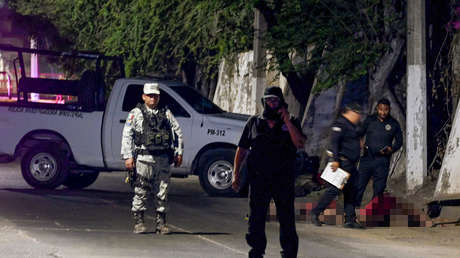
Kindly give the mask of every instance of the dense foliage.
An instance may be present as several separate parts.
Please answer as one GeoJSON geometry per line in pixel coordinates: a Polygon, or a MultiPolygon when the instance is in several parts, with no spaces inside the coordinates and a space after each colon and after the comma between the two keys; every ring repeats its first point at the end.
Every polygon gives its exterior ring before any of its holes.
{"type": "MultiPolygon", "coordinates": [[[[393,1],[369,0],[350,1],[332,0],[280,0],[226,1],[222,0],[210,1],[173,0],[169,1],[155,0],[27,0],[10,0],[8,5],[24,16],[44,18],[55,26],[60,37],[66,39],[66,45],[53,41],[54,48],[69,49],[69,41],[72,48],[99,51],[109,55],[121,55],[125,58],[127,76],[152,74],[161,75],[177,75],[182,71],[191,72],[191,77],[198,66],[204,76],[213,77],[217,74],[217,66],[223,57],[231,58],[241,51],[249,50],[252,46],[252,34],[253,8],[259,9],[268,22],[268,30],[265,38],[267,47],[273,59],[269,63],[271,68],[280,70],[288,79],[298,100],[305,103],[316,75],[321,71],[318,83],[318,89],[335,85],[339,79],[349,81],[368,73],[388,47],[388,39],[404,31],[400,12],[386,13],[383,2],[393,1]]],[[[59,38],[49,35],[49,30],[35,27],[40,25],[36,23],[32,27],[34,33],[46,32],[49,38],[59,38]]],[[[398,9],[403,1],[394,1],[398,9]]]]}
{"type": "Polygon", "coordinates": [[[281,70],[292,86],[298,85],[297,95],[303,95],[304,99],[297,98],[302,102],[306,101],[314,79],[318,75],[318,86],[316,91],[336,85],[339,80],[352,81],[375,70],[379,59],[389,50],[391,39],[395,37],[404,37],[405,29],[405,16],[404,1],[359,0],[355,1],[327,0],[294,0],[288,1],[274,0],[272,1],[254,1],[254,5],[263,13],[268,23],[267,48],[271,50],[276,61],[271,63],[277,65],[273,68],[281,70]]]}
{"type": "Polygon", "coordinates": [[[124,58],[127,76],[152,75],[177,76],[183,67],[190,64],[197,64],[206,76],[215,76],[217,65],[223,57],[230,57],[235,53],[248,50],[252,44],[252,10],[247,8],[243,1],[210,1],[172,0],[168,1],[156,0],[111,0],[107,1],[97,0],[9,0],[9,6],[24,16],[23,23],[29,28],[31,33],[41,38],[56,39],[56,37],[67,41],[52,40],[51,47],[57,49],[73,49],[97,51],[109,55],[119,55],[124,58]],[[50,35],[50,31],[36,24],[26,24],[30,17],[38,17],[51,22],[57,29],[54,35],[50,35]],[[40,34],[45,31],[45,35],[40,34]]]}

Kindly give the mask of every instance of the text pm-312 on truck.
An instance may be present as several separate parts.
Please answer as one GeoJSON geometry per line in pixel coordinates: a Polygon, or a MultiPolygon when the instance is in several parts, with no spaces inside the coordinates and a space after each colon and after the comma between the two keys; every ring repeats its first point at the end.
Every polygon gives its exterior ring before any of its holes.
{"type": "Polygon", "coordinates": [[[26,182],[36,188],[55,188],[61,185],[76,189],[86,187],[94,183],[100,171],[124,171],[124,164],[120,157],[122,129],[129,112],[141,99],[143,84],[147,82],[156,82],[160,84],[161,98],[159,105],[167,105],[178,121],[184,134],[184,148],[183,163],[181,167],[172,169],[174,176],[198,175],[203,188],[209,195],[221,195],[231,192],[233,161],[237,143],[248,116],[225,112],[191,87],[178,82],[140,78],[131,79],[123,78],[123,64],[120,58],[85,52],[60,52],[13,47],[9,45],[0,45],[0,156],[14,159],[21,156],[21,171],[26,182]],[[115,79],[109,95],[106,97],[106,75],[115,75],[116,67],[119,79],[115,79]]]}

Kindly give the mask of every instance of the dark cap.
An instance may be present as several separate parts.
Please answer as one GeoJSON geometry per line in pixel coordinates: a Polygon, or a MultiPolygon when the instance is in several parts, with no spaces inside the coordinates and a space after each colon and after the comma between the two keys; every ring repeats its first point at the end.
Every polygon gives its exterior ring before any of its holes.
{"type": "Polygon", "coordinates": [[[283,100],[283,94],[281,88],[276,86],[270,86],[264,90],[264,93],[263,98],[273,97],[277,97],[281,99],[279,100],[283,100]]]}
{"type": "Polygon", "coordinates": [[[349,103],[344,106],[343,113],[347,112],[348,111],[352,111],[359,114],[362,114],[363,112],[361,105],[355,102],[350,102],[352,103],[349,103]]]}
{"type": "Polygon", "coordinates": [[[382,104],[390,106],[390,101],[386,98],[382,98],[378,101],[377,105],[382,104]]]}

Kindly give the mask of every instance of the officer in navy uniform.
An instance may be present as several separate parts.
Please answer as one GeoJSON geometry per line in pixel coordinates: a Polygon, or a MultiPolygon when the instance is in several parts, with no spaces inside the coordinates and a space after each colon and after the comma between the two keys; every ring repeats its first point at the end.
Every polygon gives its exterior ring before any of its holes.
{"type": "MultiPolygon", "coordinates": [[[[331,166],[333,171],[336,171],[339,167],[351,174],[347,183],[342,190],[344,197],[345,222],[344,227],[349,228],[364,228],[356,221],[355,206],[355,195],[357,191],[358,181],[357,163],[360,157],[360,137],[358,129],[361,117],[361,107],[355,103],[350,103],[344,107],[340,115],[333,123],[331,127],[330,142],[327,152],[331,166]]],[[[323,194],[320,199],[317,206],[311,212],[311,220],[314,225],[319,226],[322,224],[319,220],[319,216],[336,197],[340,194],[341,190],[331,184],[328,183],[327,189],[323,194]]]]}
{"type": "Polygon", "coordinates": [[[168,210],[167,197],[171,175],[170,166],[173,162],[176,167],[180,166],[182,162],[183,142],[183,134],[177,121],[169,109],[158,106],[160,99],[160,92],[158,83],[146,83],[144,85],[142,98],[145,103],[139,103],[134,109],[130,111],[123,130],[121,151],[121,155],[127,170],[136,170],[136,178],[134,184],[134,195],[132,203],[132,211],[135,224],[133,232],[137,234],[146,233],[147,229],[144,223],[144,212],[147,208],[147,200],[153,196],[155,207],[155,219],[156,223],[155,232],[158,234],[168,234],[170,231],[166,224],[166,215],[168,210]],[[177,136],[177,146],[174,145],[174,137],[177,136]]]}
{"type": "Polygon", "coordinates": [[[359,172],[359,177],[358,192],[356,196],[356,205],[360,206],[367,185],[371,177],[373,177],[373,197],[382,195],[386,187],[387,179],[389,172],[390,159],[392,154],[401,148],[403,141],[402,131],[399,124],[390,114],[390,103],[385,97],[378,101],[376,108],[376,113],[366,118],[362,128],[361,134],[365,135],[364,154],[360,161],[359,172]]]}
{"type": "Polygon", "coordinates": [[[294,207],[295,191],[294,187],[295,177],[294,166],[297,149],[304,147],[305,137],[301,131],[300,122],[288,113],[281,89],[277,87],[267,87],[264,92],[262,102],[264,109],[262,114],[250,117],[244,128],[235,156],[232,188],[238,192],[240,188],[240,172],[243,160],[247,157],[248,177],[250,189],[249,198],[250,211],[248,232],[245,237],[250,248],[249,257],[254,258],[263,257],[267,243],[265,232],[265,223],[270,201],[273,197],[276,206],[276,210],[280,225],[280,241],[282,249],[281,253],[282,257],[297,257],[298,247],[298,238],[295,225],[295,211],[294,207]]]}

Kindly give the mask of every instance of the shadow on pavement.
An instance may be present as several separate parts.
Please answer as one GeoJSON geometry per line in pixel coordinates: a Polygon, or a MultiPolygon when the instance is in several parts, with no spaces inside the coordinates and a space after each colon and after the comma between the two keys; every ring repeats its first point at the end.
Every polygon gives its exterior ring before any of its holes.
{"type": "Polygon", "coordinates": [[[132,193],[128,192],[109,191],[103,190],[93,190],[89,189],[81,190],[59,189],[32,189],[28,188],[24,189],[16,188],[0,188],[0,190],[31,195],[47,197],[78,197],[93,198],[117,200],[132,200],[132,193]]]}

